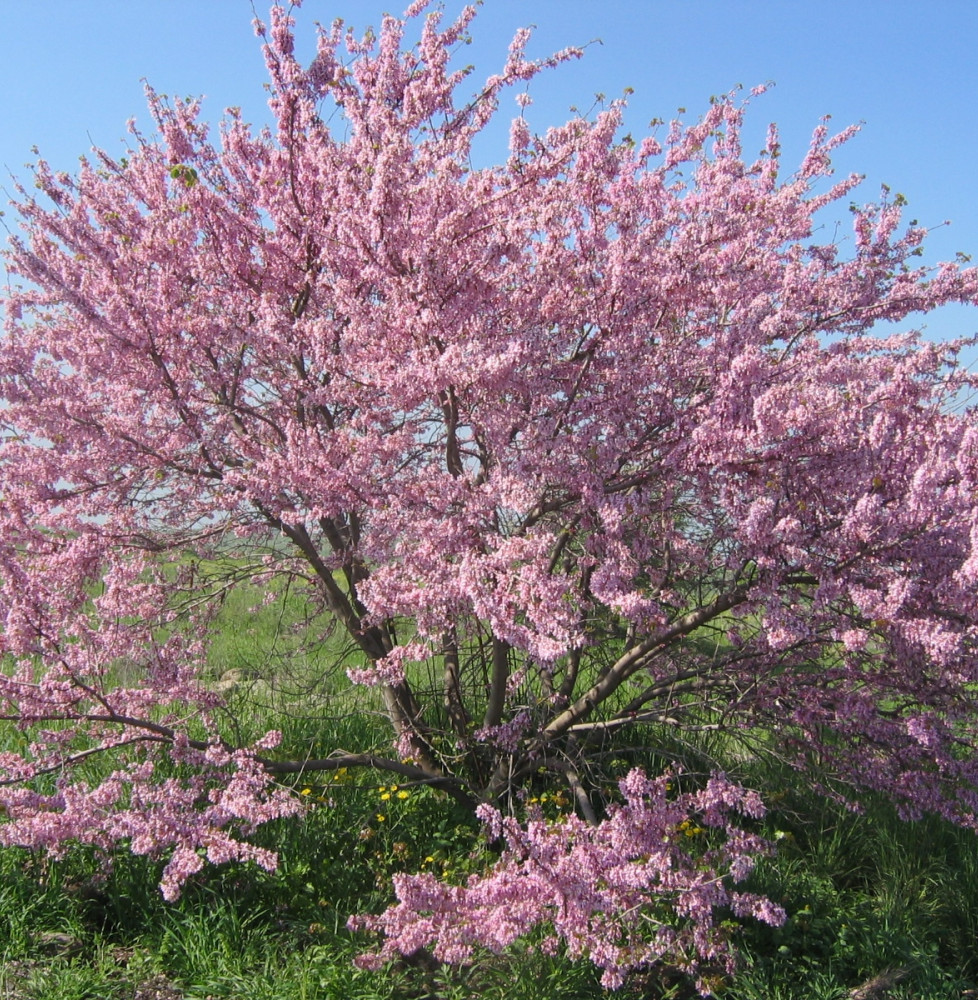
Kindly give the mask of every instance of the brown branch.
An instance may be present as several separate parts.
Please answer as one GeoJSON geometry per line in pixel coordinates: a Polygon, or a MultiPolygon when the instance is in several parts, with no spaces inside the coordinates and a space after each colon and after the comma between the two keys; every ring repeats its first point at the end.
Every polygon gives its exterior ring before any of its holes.
{"type": "Polygon", "coordinates": [[[511,648],[508,643],[493,636],[492,641],[492,668],[488,703],[483,723],[484,727],[496,726],[501,722],[504,708],[509,671],[509,653],[511,648]]]}
{"type": "Polygon", "coordinates": [[[444,705],[453,730],[457,735],[463,736],[466,732],[471,718],[465,708],[461,688],[459,651],[457,637],[453,628],[444,638],[443,656],[444,660],[443,686],[444,694],[444,705]]]}
{"type": "Polygon", "coordinates": [[[746,588],[739,588],[716,598],[712,603],[680,618],[669,628],[657,633],[627,652],[584,694],[546,726],[538,742],[539,746],[566,731],[573,725],[579,722],[597,705],[605,701],[625,680],[647,664],[650,659],[659,654],[679,639],[694,631],[706,622],[745,601],[747,594],[746,588]]]}
{"type": "Polygon", "coordinates": [[[265,758],[256,758],[268,774],[280,775],[335,771],[343,767],[368,767],[401,775],[414,782],[443,790],[468,808],[474,808],[478,803],[477,799],[465,790],[459,778],[431,772],[419,766],[367,753],[353,753],[341,750],[327,758],[299,761],[277,761],[265,758]]]}
{"type": "Polygon", "coordinates": [[[38,769],[28,776],[0,780],[0,787],[7,787],[22,783],[44,775],[55,773],[95,755],[143,742],[153,742],[160,743],[169,742],[163,737],[159,736],[141,735],[118,743],[90,748],[71,755],[61,760],[55,764],[38,769]]]}
{"type": "Polygon", "coordinates": [[[458,428],[458,405],[453,387],[450,386],[439,394],[439,401],[445,421],[446,429],[446,468],[455,479],[462,475],[463,470],[457,434],[458,428]]]}

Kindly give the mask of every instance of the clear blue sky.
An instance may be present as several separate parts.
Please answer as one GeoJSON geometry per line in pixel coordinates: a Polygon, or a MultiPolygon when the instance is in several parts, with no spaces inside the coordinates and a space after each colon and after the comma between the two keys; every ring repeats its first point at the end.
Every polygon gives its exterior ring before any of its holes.
{"type": "MultiPolygon", "coordinates": [[[[909,216],[937,229],[928,243],[928,262],[951,258],[959,250],[978,256],[978,0],[522,0],[486,0],[472,30],[476,43],[462,54],[482,78],[500,68],[515,28],[531,23],[538,27],[530,50],[535,56],[596,39],[582,61],[560,67],[532,83],[531,122],[539,129],[565,120],[572,105],[588,110],[597,91],[613,98],[632,86],[627,126],[637,137],[651,118],[671,119],[682,106],[691,120],[706,108],[710,95],[771,81],[777,86],[751,106],[748,133],[759,149],[768,121],[779,122],[787,167],[799,161],[821,115],[830,114],[835,127],[864,121],[864,131],[838,157],[839,172],[859,171],[868,177],[857,196],[873,201],[883,182],[909,199],[909,216]]],[[[0,88],[0,171],[24,177],[34,144],[55,167],[69,170],[93,143],[119,153],[130,116],[147,125],[141,78],[163,93],[205,96],[205,116],[216,122],[225,106],[238,104],[255,123],[265,118],[264,67],[251,25],[252,3],[247,0],[0,0],[0,88]]],[[[399,13],[408,0],[306,0],[299,16],[306,51],[312,53],[311,21],[341,18],[359,28],[377,24],[384,9],[399,13]]],[[[929,318],[928,332],[938,338],[978,331],[978,311],[961,308],[929,318]]],[[[506,121],[479,148],[486,160],[505,157],[506,121]]],[[[254,0],[258,14],[267,14],[266,0],[254,0]]],[[[515,111],[515,104],[503,106],[502,119],[515,111]]],[[[449,15],[461,5],[448,0],[449,15]]]]}

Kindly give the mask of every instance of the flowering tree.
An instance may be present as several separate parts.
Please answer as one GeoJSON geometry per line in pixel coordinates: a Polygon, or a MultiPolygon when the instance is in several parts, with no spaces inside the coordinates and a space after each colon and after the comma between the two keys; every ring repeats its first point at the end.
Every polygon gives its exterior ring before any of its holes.
{"type": "Polygon", "coordinates": [[[162,887],[169,898],[207,861],[276,859],[247,840],[255,825],[302,810],[288,777],[364,765],[442,789],[477,811],[500,846],[499,864],[460,887],[401,875],[397,907],[364,922],[387,932],[386,952],[429,946],[450,962],[508,943],[538,925],[603,968],[608,985],[664,955],[687,964],[725,954],[717,907],[778,922],[778,908],[732,889],[764,846],[750,830],[761,801],[720,773],[691,786],[633,771],[617,805],[603,802],[592,782],[594,756],[621,733],[724,731],[749,750],[762,744],[840,788],[884,791],[911,817],[925,810],[977,825],[978,429],[973,411],[956,404],[972,383],[953,364],[961,345],[923,343],[913,331],[880,337],[879,325],[978,295],[974,269],[918,267],[924,231],[901,228],[899,203],[854,207],[850,239],[818,243],[813,216],[854,189],[856,177],[831,182],[830,151],[851,136],[819,126],[801,167],[783,179],[776,131],[753,163],[740,152],[741,103],[719,98],[700,121],[636,143],[620,134],[621,104],[535,136],[517,116],[504,164],[476,170],[469,151],[507,89],[577,52],[531,63],[518,34],[503,69],[470,99],[456,99],[467,75],[450,64],[473,12],[447,27],[420,2],[364,40],[325,29],[309,69],[294,58],[291,18],[277,5],[263,27],[275,130],[256,133],[232,110],[213,142],[195,104],[148,95],[158,134],[135,136],[125,159],[99,151],[72,177],[36,164],[36,192],[20,191],[22,234],[11,239],[0,370],[4,438],[0,455],[0,714],[23,735],[0,755],[0,842],[57,850],[73,840],[169,854],[162,887]],[[209,607],[248,577],[279,601],[289,580],[352,645],[343,666],[390,717],[391,746],[314,758],[273,731],[254,743],[235,741],[208,670],[209,607]],[[542,775],[576,804],[577,816],[549,824],[529,807],[524,789],[542,775]],[[690,852],[689,822],[713,831],[708,851],[690,852]],[[408,48],[402,35],[415,18],[421,41],[408,48]],[[92,779],[92,758],[111,762],[92,779]]]}

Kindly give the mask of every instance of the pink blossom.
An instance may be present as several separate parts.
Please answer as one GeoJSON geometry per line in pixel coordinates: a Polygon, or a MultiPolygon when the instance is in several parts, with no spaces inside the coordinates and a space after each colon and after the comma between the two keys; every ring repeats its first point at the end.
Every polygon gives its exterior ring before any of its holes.
{"type": "Polygon", "coordinates": [[[0,842],[60,853],[76,842],[161,857],[168,899],[206,863],[247,862],[270,868],[276,859],[250,842],[258,825],[304,811],[290,783],[347,767],[379,768],[453,796],[507,844],[500,860],[459,886],[402,873],[394,907],[357,924],[387,933],[381,955],[428,946],[449,962],[508,947],[531,931],[600,967],[608,987],[663,956],[683,967],[732,957],[718,910],[777,923],[780,909],[732,888],[767,849],[755,832],[764,804],[730,778],[627,774],[616,805],[603,795],[604,748],[668,727],[681,741],[715,729],[749,751],[759,733],[800,770],[817,758],[823,781],[857,801],[867,790],[887,794],[908,817],[930,812],[978,829],[978,429],[972,377],[957,362],[964,344],[926,341],[913,329],[922,313],[978,301],[978,271],[955,264],[927,264],[924,230],[903,224],[896,203],[856,206],[849,241],[819,223],[822,210],[851,202],[857,176],[830,181],[834,151],[857,131],[818,125],[798,169],[786,165],[775,126],[756,160],[743,156],[744,103],[736,93],[714,99],[700,119],[626,142],[622,102],[535,134],[520,114],[498,165],[475,168],[472,152],[510,89],[525,106],[529,80],[580,51],[530,61],[523,29],[491,77],[475,86],[452,59],[476,12],[467,6],[453,22],[421,0],[401,19],[385,16],[376,34],[321,28],[312,65],[300,63],[290,10],[278,2],[257,29],[267,61],[272,128],[256,132],[233,110],[211,131],[199,103],[147,93],[155,131],[133,129],[125,160],[97,150],[70,176],[40,160],[17,191],[0,341],[0,716],[24,735],[0,754],[0,842]],[[263,672],[250,693],[277,704],[295,694],[290,658],[300,641],[315,681],[288,711],[387,713],[391,746],[366,755],[327,745],[319,758],[278,730],[243,739],[223,690],[210,655],[225,604],[244,585],[262,590],[249,614],[280,618],[273,649],[243,631],[240,647],[263,672]],[[581,813],[553,823],[533,809],[533,788],[542,783],[581,813]]]}

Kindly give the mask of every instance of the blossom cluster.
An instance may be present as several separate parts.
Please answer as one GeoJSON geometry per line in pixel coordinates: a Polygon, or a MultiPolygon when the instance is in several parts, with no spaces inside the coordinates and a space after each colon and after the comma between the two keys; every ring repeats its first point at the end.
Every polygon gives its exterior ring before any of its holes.
{"type": "Polygon", "coordinates": [[[372,967],[394,956],[428,948],[442,961],[463,964],[475,961],[481,949],[499,953],[540,926],[550,933],[541,948],[563,946],[571,957],[587,957],[603,970],[602,984],[610,989],[622,985],[627,973],[665,960],[693,974],[704,960],[733,968],[733,952],[717,914],[727,910],[777,926],[785,920],[784,909],[763,897],[735,891],[731,884],[744,880],[771,845],[738,825],[738,820],[759,818],[765,812],[758,796],[717,773],[698,791],[676,792],[677,775],[667,774],[651,779],[635,768],[619,784],[624,801],[595,827],[569,815],[550,823],[538,817],[522,825],[487,805],[479,808],[489,839],[504,838],[506,846],[498,862],[486,874],[470,876],[464,885],[447,884],[428,873],[394,876],[398,903],[379,916],[355,916],[350,927],[383,932],[381,950],[361,957],[360,963],[372,967]],[[690,829],[709,831],[706,845],[697,850],[690,846],[690,829]]]}

